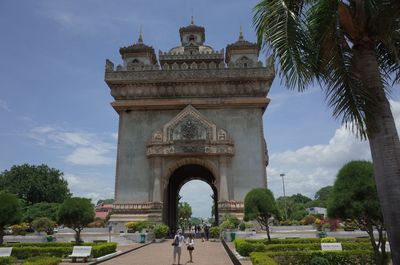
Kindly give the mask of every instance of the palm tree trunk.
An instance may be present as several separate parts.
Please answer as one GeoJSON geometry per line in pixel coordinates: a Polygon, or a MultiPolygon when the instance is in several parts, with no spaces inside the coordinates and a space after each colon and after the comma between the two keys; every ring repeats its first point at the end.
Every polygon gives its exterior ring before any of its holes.
{"type": "Polygon", "coordinates": [[[397,206],[400,201],[400,143],[390,105],[385,93],[383,84],[381,80],[375,50],[366,46],[362,47],[354,47],[354,56],[355,68],[364,81],[365,88],[369,90],[377,101],[378,106],[375,114],[371,117],[367,117],[367,131],[374,168],[374,173],[380,202],[391,248],[392,261],[394,265],[400,265],[400,208],[397,206]]]}

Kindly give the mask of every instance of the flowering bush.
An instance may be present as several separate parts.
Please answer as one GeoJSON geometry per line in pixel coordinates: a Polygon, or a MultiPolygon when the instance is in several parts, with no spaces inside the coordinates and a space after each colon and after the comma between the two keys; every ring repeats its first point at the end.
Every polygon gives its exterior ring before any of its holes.
{"type": "Polygon", "coordinates": [[[154,226],[153,231],[155,235],[155,238],[159,239],[167,236],[169,232],[169,227],[167,225],[163,224],[158,224],[154,226]]]}
{"type": "Polygon", "coordinates": [[[16,224],[11,226],[12,234],[15,235],[24,235],[26,234],[26,230],[29,229],[29,225],[26,223],[22,223],[20,224],[16,224]]]}

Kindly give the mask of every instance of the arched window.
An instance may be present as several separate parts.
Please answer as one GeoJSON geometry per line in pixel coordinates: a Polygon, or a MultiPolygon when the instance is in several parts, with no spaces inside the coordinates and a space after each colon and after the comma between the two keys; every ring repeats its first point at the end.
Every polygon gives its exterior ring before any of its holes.
{"type": "Polygon", "coordinates": [[[190,35],[188,38],[189,41],[196,41],[196,36],[194,35],[190,35]]]}

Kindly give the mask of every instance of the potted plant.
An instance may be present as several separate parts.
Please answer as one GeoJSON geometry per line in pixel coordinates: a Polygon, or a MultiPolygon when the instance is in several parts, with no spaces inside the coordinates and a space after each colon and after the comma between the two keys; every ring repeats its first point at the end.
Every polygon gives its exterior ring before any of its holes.
{"type": "Polygon", "coordinates": [[[214,226],[210,228],[210,233],[211,241],[218,241],[219,239],[221,230],[220,227],[216,226],[214,226]]]}
{"type": "Polygon", "coordinates": [[[167,225],[163,224],[158,224],[154,226],[153,230],[155,237],[155,242],[159,243],[160,242],[164,241],[165,237],[168,235],[169,231],[169,227],[167,225]]]}

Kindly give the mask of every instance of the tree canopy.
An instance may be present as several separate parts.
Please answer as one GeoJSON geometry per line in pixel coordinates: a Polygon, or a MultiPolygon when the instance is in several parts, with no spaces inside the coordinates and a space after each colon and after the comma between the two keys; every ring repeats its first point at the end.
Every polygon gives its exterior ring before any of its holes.
{"type": "Polygon", "coordinates": [[[328,205],[328,216],[343,219],[352,219],[356,221],[359,227],[365,229],[369,234],[375,253],[377,264],[386,264],[387,260],[385,248],[385,244],[386,240],[383,235],[384,226],[383,223],[383,218],[378,198],[373,172],[373,166],[371,162],[365,161],[352,161],[343,166],[338,173],[336,179],[328,205]],[[379,244],[375,244],[374,227],[378,232],[379,236],[378,240],[379,244]],[[379,247],[383,247],[380,252],[379,247]]]}
{"type": "Polygon", "coordinates": [[[40,217],[46,217],[50,219],[50,220],[57,221],[57,217],[59,206],[60,208],[60,203],[53,203],[41,202],[43,203],[38,203],[31,205],[29,205],[25,207],[25,211],[23,215],[23,220],[26,222],[31,222],[36,219],[40,217]]]}
{"type": "Polygon", "coordinates": [[[280,212],[280,216],[285,216],[285,211],[287,214],[287,219],[294,220],[300,220],[309,213],[305,210],[307,204],[311,202],[312,200],[308,197],[299,193],[289,196],[283,197],[279,197],[276,201],[278,208],[280,212]]]}
{"type": "Polygon", "coordinates": [[[192,209],[188,202],[179,202],[178,207],[178,221],[179,225],[183,228],[187,226],[192,214],[192,209]]]}
{"type": "Polygon", "coordinates": [[[263,188],[256,188],[247,193],[245,197],[244,204],[244,208],[245,214],[244,219],[245,221],[252,220],[256,220],[260,225],[260,226],[265,228],[269,241],[271,241],[269,230],[270,218],[273,217],[279,219],[279,212],[273,194],[269,189],[263,188]]]}
{"type": "Polygon", "coordinates": [[[87,226],[89,223],[93,222],[95,216],[95,212],[94,207],[89,199],[85,198],[73,197],[74,198],[69,198],[64,201],[61,205],[59,209],[58,216],[58,220],[59,224],[63,224],[68,227],[72,228],[76,233],[76,242],[81,242],[80,234],[83,228],[87,226]]]}
{"type": "Polygon", "coordinates": [[[21,209],[21,203],[19,199],[13,194],[12,194],[5,192],[0,191],[0,245],[3,243],[4,229],[5,226],[17,223],[20,221],[22,212],[21,209]]]}
{"type": "Polygon", "coordinates": [[[63,173],[55,168],[51,168],[43,164],[38,166],[26,164],[14,166],[9,170],[3,171],[0,175],[0,190],[5,190],[16,195],[28,204],[33,204],[42,202],[57,203],[62,203],[65,199],[70,197],[71,195],[69,190],[67,181],[63,177],[63,173]]]}

